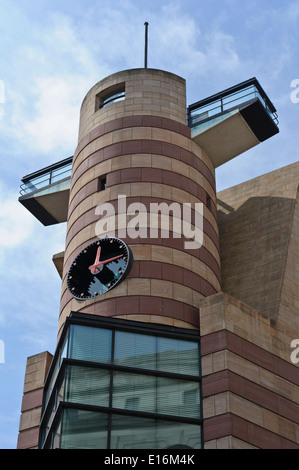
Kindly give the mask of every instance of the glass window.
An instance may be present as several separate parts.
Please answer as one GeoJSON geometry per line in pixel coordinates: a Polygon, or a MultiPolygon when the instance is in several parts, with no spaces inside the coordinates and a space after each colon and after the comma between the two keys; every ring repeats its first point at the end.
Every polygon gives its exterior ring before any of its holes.
{"type": "Polygon", "coordinates": [[[98,192],[106,190],[107,186],[107,179],[106,175],[99,177],[98,182],[98,192]]]}
{"type": "Polygon", "coordinates": [[[192,424],[175,422],[129,416],[112,415],[111,442],[111,449],[144,449],[191,448],[201,448],[201,426],[192,424]]]}
{"type": "Polygon", "coordinates": [[[143,418],[132,416],[112,415],[111,438],[111,449],[156,449],[156,420],[143,418]]]}
{"type": "Polygon", "coordinates": [[[157,337],[158,344],[157,365],[157,370],[168,372],[199,376],[199,358],[198,343],[176,339],[157,337]]]}
{"type": "Polygon", "coordinates": [[[59,449],[60,447],[61,429],[61,420],[60,420],[54,430],[53,435],[53,442],[51,448],[54,449],[59,449]]]}
{"type": "MultiPolygon", "coordinates": [[[[106,322],[99,328],[90,325],[74,323],[69,325],[68,334],[60,345],[45,392],[47,399],[52,389],[53,393],[44,407],[41,428],[40,445],[66,449],[93,449],[107,448],[108,444],[111,449],[132,449],[201,448],[201,408],[199,346],[194,335],[192,341],[167,337],[159,335],[165,330],[153,329],[147,334],[142,330],[124,331],[108,327],[106,322]],[[192,418],[192,424],[188,423],[188,418],[192,418]]],[[[119,328],[124,324],[119,322],[119,328]]]]}
{"type": "Polygon", "coordinates": [[[125,99],[125,92],[124,90],[115,93],[115,92],[107,96],[101,100],[100,108],[101,108],[111,103],[120,101],[125,99]]]}
{"type": "Polygon", "coordinates": [[[194,342],[168,338],[151,336],[117,331],[116,333],[114,363],[136,368],[140,368],[182,374],[199,376],[199,358],[198,343],[194,342]]]}
{"type": "Polygon", "coordinates": [[[112,330],[104,329],[78,325],[71,325],[69,356],[70,358],[74,359],[105,363],[110,362],[111,358],[112,330]]]}
{"type": "Polygon", "coordinates": [[[176,448],[177,449],[197,449],[201,448],[202,437],[201,436],[201,426],[196,424],[166,421],[158,421],[156,431],[156,442],[157,448],[166,449],[176,448]]]}
{"type": "Polygon", "coordinates": [[[55,358],[51,367],[53,368],[52,370],[51,377],[49,381],[45,390],[45,405],[47,404],[49,400],[55,384],[56,379],[60,369],[62,361],[66,356],[67,358],[68,340],[68,335],[67,333],[58,351],[57,357],[55,358]]]}
{"type": "Polygon", "coordinates": [[[106,370],[86,367],[74,366],[68,366],[66,373],[64,401],[85,404],[100,406],[109,406],[110,372],[106,370]]]}
{"type": "Polygon", "coordinates": [[[200,398],[199,385],[198,383],[172,378],[171,379],[162,377],[157,377],[157,413],[162,414],[184,417],[201,418],[200,405],[200,398]],[[192,400],[186,401],[186,393],[192,393],[192,400]]]}
{"type": "Polygon", "coordinates": [[[95,111],[104,107],[108,105],[125,99],[125,83],[121,83],[112,86],[104,90],[96,95],[95,107],[95,111]]]}
{"type": "Polygon", "coordinates": [[[72,409],[65,409],[63,413],[62,431],[61,436],[60,449],[107,449],[107,438],[108,418],[107,414],[82,410],[72,409]]]}
{"type": "Polygon", "coordinates": [[[115,345],[114,360],[115,364],[129,366],[129,367],[140,368],[155,370],[156,368],[156,337],[141,334],[137,334],[119,331],[116,331],[115,336],[115,345]]]}
{"type": "Polygon", "coordinates": [[[55,382],[57,378],[58,373],[60,368],[60,364],[57,360],[53,368],[51,377],[45,390],[45,406],[49,401],[50,397],[54,388],[55,382]]]}
{"type": "Polygon", "coordinates": [[[125,409],[132,410],[137,410],[139,409],[140,397],[131,397],[126,399],[125,408],[125,409]]]}
{"type": "Polygon", "coordinates": [[[200,407],[199,383],[174,378],[156,377],[156,376],[119,372],[115,372],[113,382],[113,398],[112,407],[117,408],[169,415],[173,416],[201,418],[200,407]]]}
{"type": "Polygon", "coordinates": [[[117,408],[127,409],[156,413],[156,377],[138,374],[115,372],[113,382],[113,396],[112,407],[117,408]]]}

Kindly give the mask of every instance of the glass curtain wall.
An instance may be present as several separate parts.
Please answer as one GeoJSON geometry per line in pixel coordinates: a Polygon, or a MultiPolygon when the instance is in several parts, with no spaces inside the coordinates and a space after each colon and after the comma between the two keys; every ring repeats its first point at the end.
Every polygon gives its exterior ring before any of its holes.
{"type": "Polygon", "coordinates": [[[192,335],[191,330],[172,329],[170,337],[159,326],[159,332],[152,331],[149,335],[145,324],[136,328],[136,322],[122,321],[100,327],[100,320],[95,327],[70,322],[66,326],[66,330],[55,355],[45,387],[40,443],[40,448],[89,449],[115,449],[201,448],[202,444],[201,426],[202,420],[199,341],[197,332],[192,335]],[[135,331],[128,331],[133,323],[135,331]]]}

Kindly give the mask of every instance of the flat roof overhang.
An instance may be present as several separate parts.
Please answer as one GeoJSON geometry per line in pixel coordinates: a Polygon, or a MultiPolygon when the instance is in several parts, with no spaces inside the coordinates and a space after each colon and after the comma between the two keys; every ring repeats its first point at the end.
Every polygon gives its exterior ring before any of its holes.
{"type": "Polygon", "coordinates": [[[69,177],[57,182],[49,185],[39,190],[34,191],[24,195],[19,198],[19,202],[41,222],[45,226],[53,225],[67,221],[67,215],[69,199],[70,185],[71,178],[69,177]]]}
{"type": "Polygon", "coordinates": [[[220,166],[278,133],[279,129],[258,98],[256,98],[238,107],[220,114],[207,121],[192,128],[191,133],[192,140],[196,142],[209,156],[215,168],[220,166]]]}
{"type": "Polygon", "coordinates": [[[53,255],[52,260],[61,279],[62,279],[64,262],[64,256],[65,252],[64,251],[53,255]]]}

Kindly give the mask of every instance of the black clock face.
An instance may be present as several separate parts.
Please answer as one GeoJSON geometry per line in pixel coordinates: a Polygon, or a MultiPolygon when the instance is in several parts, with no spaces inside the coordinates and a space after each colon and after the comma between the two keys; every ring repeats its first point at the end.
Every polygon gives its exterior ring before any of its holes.
{"type": "Polygon", "coordinates": [[[108,291],[117,285],[125,278],[129,271],[132,263],[132,254],[128,246],[120,239],[107,237],[96,241],[84,248],[74,260],[67,274],[67,287],[71,294],[78,300],[84,300],[96,297],[108,291]]]}

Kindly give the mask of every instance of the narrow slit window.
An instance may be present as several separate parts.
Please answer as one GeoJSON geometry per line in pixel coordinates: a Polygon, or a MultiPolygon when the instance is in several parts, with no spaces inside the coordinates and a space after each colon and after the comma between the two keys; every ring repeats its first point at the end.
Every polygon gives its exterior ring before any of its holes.
{"type": "Polygon", "coordinates": [[[98,192],[106,190],[107,185],[106,180],[106,175],[104,176],[99,177],[98,182],[98,192]]]}
{"type": "Polygon", "coordinates": [[[212,199],[210,195],[208,193],[207,195],[206,204],[208,209],[211,211],[212,207],[212,199]]]}
{"type": "Polygon", "coordinates": [[[123,83],[121,84],[116,85],[118,86],[113,86],[107,89],[100,93],[96,96],[96,110],[101,109],[106,106],[110,104],[118,102],[125,99],[125,84],[123,83]]]}

